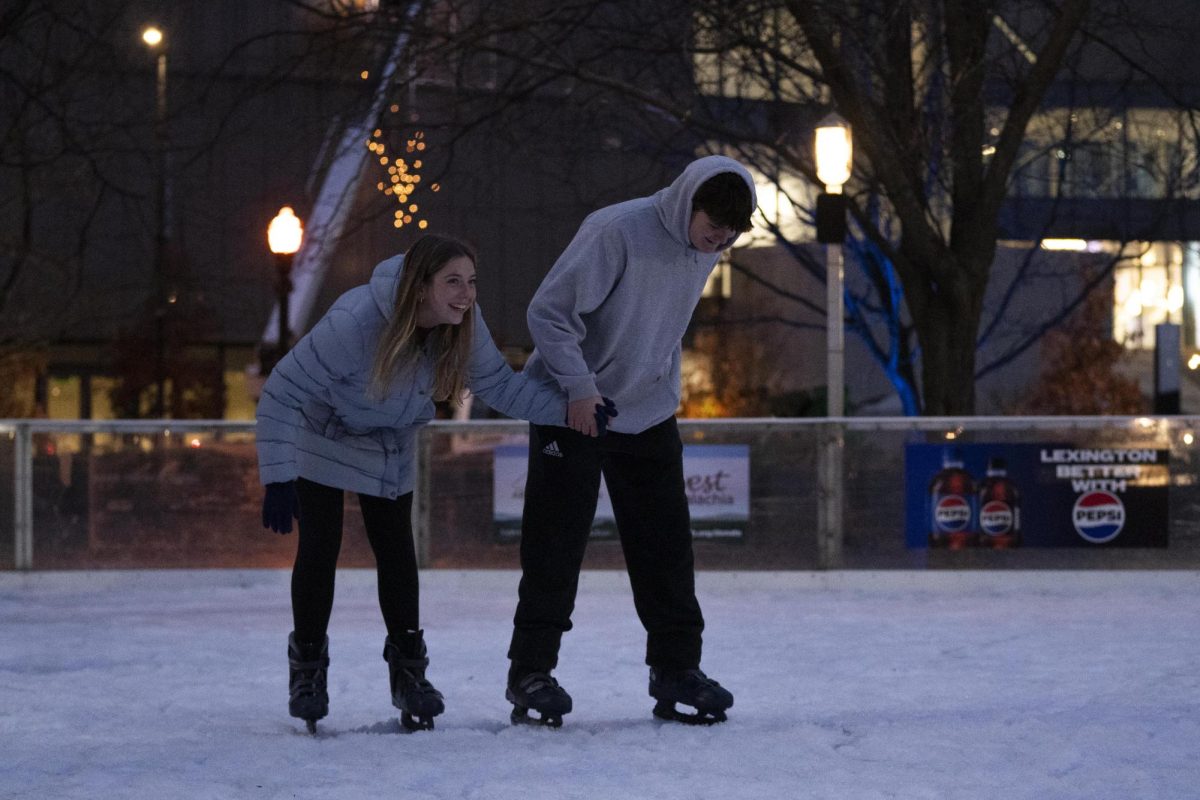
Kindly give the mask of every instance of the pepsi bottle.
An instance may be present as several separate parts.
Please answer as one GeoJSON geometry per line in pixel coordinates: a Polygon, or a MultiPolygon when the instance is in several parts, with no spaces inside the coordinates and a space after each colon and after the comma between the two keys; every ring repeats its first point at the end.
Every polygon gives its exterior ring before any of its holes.
{"type": "Polygon", "coordinates": [[[989,458],[985,480],[980,487],[978,500],[980,545],[997,549],[1007,549],[1020,546],[1021,537],[1020,502],[1019,490],[1007,474],[1006,462],[1000,457],[989,458]]]}
{"type": "Polygon", "coordinates": [[[947,448],[943,455],[943,468],[932,477],[928,491],[930,506],[930,530],[928,536],[929,547],[948,548],[954,550],[962,549],[977,543],[974,529],[976,494],[974,482],[969,473],[964,470],[961,451],[956,448],[947,448]]]}

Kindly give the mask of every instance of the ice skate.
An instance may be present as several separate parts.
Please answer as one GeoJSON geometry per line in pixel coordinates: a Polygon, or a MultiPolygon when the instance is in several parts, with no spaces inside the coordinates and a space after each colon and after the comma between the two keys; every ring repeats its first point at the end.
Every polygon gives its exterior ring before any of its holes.
{"type": "Polygon", "coordinates": [[[653,710],[654,716],[661,719],[693,725],[708,725],[726,721],[725,710],[733,706],[733,695],[716,681],[707,677],[700,669],[676,670],[672,671],[650,668],[649,694],[658,701],[653,710]],[[696,713],[690,714],[676,710],[676,703],[696,708],[696,713]]]}
{"type": "Polygon", "coordinates": [[[431,730],[435,727],[433,718],[444,711],[444,696],[425,678],[425,671],[429,663],[426,646],[423,640],[423,630],[406,632],[395,640],[390,637],[386,639],[383,657],[388,662],[392,702],[395,707],[401,710],[401,723],[407,731],[431,730]]]}
{"type": "Polygon", "coordinates": [[[527,667],[514,663],[509,672],[506,699],[515,706],[509,718],[513,724],[537,725],[554,728],[562,727],[562,716],[570,712],[573,706],[571,697],[547,671],[527,667]],[[530,709],[538,713],[537,718],[529,715],[530,709]]]}
{"type": "Polygon", "coordinates": [[[310,734],[316,734],[316,722],[328,715],[327,671],[329,663],[327,637],[320,643],[310,643],[298,642],[294,632],[289,635],[288,646],[289,672],[289,712],[291,716],[304,720],[310,734]]]}

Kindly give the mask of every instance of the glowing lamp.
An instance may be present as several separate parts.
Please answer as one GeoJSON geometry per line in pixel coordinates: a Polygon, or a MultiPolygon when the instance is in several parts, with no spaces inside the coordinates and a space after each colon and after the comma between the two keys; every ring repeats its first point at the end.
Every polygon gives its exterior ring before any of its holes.
{"type": "Polygon", "coordinates": [[[303,225],[290,206],[284,206],[270,223],[268,229],[268,241],[271,252],[280,255],[291,255],[296,253],[300,248],[303,236],[303,225]]]}

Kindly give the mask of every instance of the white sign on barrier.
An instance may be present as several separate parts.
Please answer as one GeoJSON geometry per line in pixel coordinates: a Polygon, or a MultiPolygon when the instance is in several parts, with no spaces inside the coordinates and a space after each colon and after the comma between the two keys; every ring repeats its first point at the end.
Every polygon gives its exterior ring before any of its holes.
{"type": "MultiPolygon", "coordinates": [[[[685,445],[683,449],[684,478],[694,538],[739,540],[743,537],[750,514],[749,445],[685,445]]],[[[515,444],[494,447],[493,517],[498,539],[502,541],[519,540],[525,489],[528,447],[515,444]]],[[[616,526],[610,496],[602,478],[592,534],[593,538],[611,538],[616,536],[616,526]]]]}

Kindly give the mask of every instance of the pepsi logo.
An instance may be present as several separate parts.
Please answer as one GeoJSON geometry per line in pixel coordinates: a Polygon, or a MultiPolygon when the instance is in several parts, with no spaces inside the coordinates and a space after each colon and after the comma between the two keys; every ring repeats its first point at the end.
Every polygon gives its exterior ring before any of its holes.
{"type": "Polygon", "coordinates": [[[1014,515],[1012,508],[1007,503],[997,500],[986,502],[981,508],[980,512],[979,525],[982,533],[992,536],[996,536],[1009,533],[1013,529],[1014,515]]]}
{"type": "Polygon", "coordinates": [[[1102,491],[1094,491],[1081,495],[1075,502],[1072,514],[1072,521],[1076,530],[1082,538],[1091,543],[1098,544],[1109,542],[1118,536],[1124,525],[1126,516],[1123,502],[1116,495],[1102,491]]]}
{"type": "Polygon", "coordinates": [[[934,525],[937,530],[945,532],[956,532],[964,530],[969,526],[971,519],[971,505],[960,495],[946,495],[937,500],[933,508],[934,525]]]}

